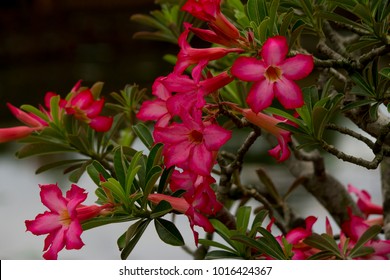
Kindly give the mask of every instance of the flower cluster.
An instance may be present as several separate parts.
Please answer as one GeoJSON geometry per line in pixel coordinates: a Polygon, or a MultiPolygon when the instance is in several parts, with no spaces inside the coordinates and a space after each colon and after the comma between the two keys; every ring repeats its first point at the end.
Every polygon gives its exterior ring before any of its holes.
{"type": "MultiPolygon", "coordinates": [[[[196,225],[202,226],[206,231],[212,231],[212,227],[206,219],[201,219],[196,214],[214,215],[221,207],[211,187],[214,180],[210,174],[215,163],[218,150],[231,138],[231,132],[219,125],[215,116],[204,114],[208,105],[206,98],[233,81],[235,77],[245,81],[255,82],[247,98],[247,103],[251,109],[241,109],[235,104],[231,106],[250,122],[267,131],[276,137],[279,144],[268,153],[279,161],[286,160],[290,154],[288,144],[291,140],[290,133],[277,127],[278,122],[285,121],[259,112],[271,105],[273,95],[277,97],[286,108],[293,109],[303,105],[302,93],[299,88],[293,81],[307,76],[313,70],[313,58],[307,54],[285,59],[289,49],[285,37],[278,36],[268,39],[261,50],[262,61],[254,57],[241,56],[231,65],[231,77],[227,69],[214,76],[205,71],[210,61],[221,59],[230,54],[241,55],[250,45],[250,36],[244,37],[221,11],[221,1],[202,0],[198,1],[189,0],[183,5],[182,10],[207,23],[209,29],[194,28],[190,23],[184,23],[184,32],[179,36],[178,43],[180,49],[173,72],[166,76],[157,78],[151,90],[156,99],[143,103],[137,115],[138,119],[145,121],[155,121],[153,136],[155,141],[164,144],[164,162],[167,167],[175,166],[177,169],[171,179],[171,191],[185,190],[180,210],[172,205],[178,205],[180,199],[171,198],[172,207],[188,216],[192,227],[196,225]],[[187,40],[190,32],[207,41],[221,45],[202,49],[191,47],[187,40]],[[192,67],[191,76],[184,73],[192,67]]],[[[155,202],[163,199],[169,201],[166,195],[153,194],[149,199],[155,202]]],[[[197,234],[194,230],[195,240],[197,240],[197,234]]]]}
{"type": "Polygon", "coordinates": [[[93,129],[98,132],[107,132],[112,126],[113,119],[114,118],[100,115],[104,105],[104,99],[95,100],[90,88],[81,88],[81,80],[75,85],[66,99],[61,99],[58,94],[51,92],[47,92],[44,98],[44,102],[45,106],[40,106],[38,111],[32,112],[27,112],[16,107],[8,103],[7,105],[13,115],[20,121],[26,125],[22,126],[19,126],[7,128],[0,128],[0,143],[22,139],[28,136],[32,133],[41,131],[52,123],[54,119],[63,119],[63,114],[72,115],[78,120],[87,124],[93,129]],[[56,116],[53,116],[53,114],[51,106],[55,106],[61,110],[56,110],[56,116]]]}
{"type": "MultiPolygon", "coordinates": [[[[348,211],[349,217],[341,226],[340,238],[339,240],[338,247],[341,254],[345,254],[344,258],[348,258],[348,254],[354,247],[363,234],[373,225],[377,224],[382,225],[383,223],[383,218],[381,217],[377,219],[367,220],[368,216],[372,214],[383,215],[383,208],[379,205],[375,204],[371,201],[371,197],[367,191],[358,189],[350,184],[348,187],[348,191],[355,194],[358,198],[357,204],[360,210],[363,214],[364,218],[353,214],[351,210],[348,211]]],[[[309,258],[320,251],[320,250],[305,243],[305,239],[313,234],[312,228],[317,219],[316,217],[311,216],[305,219],[305,227],[294,228],[285,235],[281,235],[276,237],[281,246],[284,247],[282,240],[283,237],[292,248],[292,259],[299,260],[304,260],[309,258]]],[[[372,259],[383,260],[388,259],[388,255],[390,254],[390,241],[377,239],[378,240],[370,240],[365,243],[364,246],[372,248],[374,252],[370,254],[360,257],[356,257],[353,259],[372,259]]],[[[333,230],[327,217],[326,219],[326,234],[333,239],[334,237],[333,230]]],[[[268,226],[268,230],[270,230],[273,223],[273,220],[268,226]]]]}

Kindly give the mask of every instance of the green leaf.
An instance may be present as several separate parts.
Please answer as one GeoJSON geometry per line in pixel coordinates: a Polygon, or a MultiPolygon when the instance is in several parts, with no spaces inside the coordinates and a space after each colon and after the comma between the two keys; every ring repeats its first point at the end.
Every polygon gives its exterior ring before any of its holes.
{"type": "Polygon", "coordinates": [[[146,170],[150,170],[153,166],[158,165],[160,164],[162,156],[163,144],[161,143],[156,143],[151,149],[149,153],[146,165],[146,170]]]}
{"type": "Polygon", "coordinates": [[[248,226],[251,213],[251,207],[249,206],[240,206],[238,210],[236,216],[236,218],[237,230],[242,233],[246,233],[248,226]]]}
{"type": "Polygon", "coordinates": [[[255,240],[244,235],[234,235],[230,238],[233,240],[238,241],[250,247],[251,248],[255,249],[262,253],[266,254],[274,258],[279,260],[283,260],[286,259],[282,249],[277,241],[275,240],[278,245],[276,248],[272,243],[269,243],[264,237],[258,238],[260,239],[255,240]]]}
{"type": "MultiPolygon", "coordinates": [[[[140,239],[149,224],[151,220],[147,219],[149,220],[143,220],[129,227],[129,229],[126,234],[126,240],[125,245],[121,252],[121,258],[122,260],[127,259],[127,258],[135,247],[137,243],[140,239]]],[[[118,244],[119,246],[119,241],[118,244]]]]}
{"type": "Polygon", "coordinates": [[[142,166],[139,163],[140,160],[142,156],[142,152],[140,151],[133,156],[131,161],[129,165],[126,173],[127,173],[125,185],[125,192],[127,196],[136,191],[137,190],[132,190],[133,182],[134,184],[135,177],[142,166]]]}
{"type": "Polygon", "coordinates": [[[97,227],[109,224],[116,223],[120,223],[132,221],[140,218],[131,216],[120,217],[113,216],[109,217],[99,217],[91,219],[88,220],[82,223],[82,227],[84,231],[87,230],[97,227]]]}
{"type": "Polygon", "coordinates": [[[323,251],[331,252],[332,254],[336,256],[340,259],[344,259],[343,258],[335,241],[333,238],[326,234],[321,235],[314,233],[312,235],[306,238],[303,242],[308,245],[315,248],[319,249],[323,251]]]}
{"type": "Polygon", "coordinates": [[[224,259],[243,259],[243,258],[236,254],[229,251],[219,250],[215,250],[208,253],[207,252],[206,258],[207,260],[224,259]]]}
{"type": "Polygon", "coordinates": [[[81,163],[86,161],[86,159],[72,159],[70,160],[64,160],[47,163],[48,164],[43,165],[36,170],[36,174],[39,174],[48,170],[64,166],[71,165],[75,163],[81,163]]]}
{"type": "Polygon", "coordinates": [[[315,139],[322,139],[323,133],[327,124],[328,117],[329,111],[323,107],[319,107],[314,108],[312,114],[312,119],[313,131],[315,139]]]}
{"type": "Polygon", "coordinates": [[[324,19],[325,19],[336,22],[343,23],[347,25],[349,25],[359,29],[366,29],[364,26],[346,17],[333,12],[328,11],[324,10],[320,10],[319,12],[318,10],[318,16],[324,19]]]}
{"type": "MultiPolygon", "coordinates": [[[[90,164],[90,160],[85,162],[80,165],[79,164],[77,165],[72,166],[71,168],[77,167],[69,176],[69,180],[74,183],[77,183],[86,170],[87,166],[90,164]]],[[[67,170],[65,170],[65,173],[67,173],[67,170]]]]}
{"type": "Polygon", "coordinates": [[[107,178],[109,179],[105,182],[101,182],[101,186],[102,186],[112,191],[112,193],[117,197],[115,198],[119,199],[119,202],[124,203],[128,202],[128,197],[126,197],[126,195],[122,187],[118,181],[113,178],[107,178]]]}
{"type": "Polygon", "coordinates": [[[342,106],[342,111],[345,112],[346,112],[353,109],[363,106],[373,104],[371,103],[375,102],[374,100],[366,99],[365,100],[361,100],[353,102],[352,102],[348,104],[343,107],[342,106]]]}
{"type": "Polygon", "coordinates": [[[152,211],[151,215],[149,216],[153,219],[158,218],[168,213],[173,209],[170,203],[164,200],[162,200],[156,205],[152,211]]]}
{"type": "Polygon", "coordinates": [[[125,161],[123,153],[122,146],[119,146],[114,152],[114,159],[113,164],[114,162],[114,168],[116,176],[117,179],[122,186],[125,186],[126,174],[127,167],[125,161]]]}
{"type": "Polygon", "coordinates": [[[357,86],[361,88],[366,94],[371,96],[375,96],[375,92],[373,88],[371,86],[364,78],[362,75],[356,72],[350,75],[351,78],[357,86]]]}
{"type": "Polygon", "coordinates": [[[109,180],[107,179],[112,177],[111,176],[101,164],[97,161],[93,161],[92,163],[87,166],[87,172],[90,177],[97,186],[100,186],[101,181],[100,178],[100,174],[105,180],[109,180]]]}
{"type": "Polygon", "coordinates": [[[372,226],[365,231],[356,243],[352,250],[350,251],[349,256],[349,257],[354,258],[361,254],[364,251],[361,251],[361,248],[369,241],[376,237],[380,232],[382,228],[378,225],[373,225],[375,226],[372,226]]]}
{"type": "Polygon", "coordinates": [[[175,225],[175,224],[167,220],[160,218],[154,220],[156,230],[161,240],[168,244],[175,246],[181,246],[185,245],[184,240],[179,231],[175,225]]]}
{"type": "Polygon", "coordinates": [[[161,175],[162,171],[162,168],[159,166],[155,166],[148,172],[147,177],[147,179],[145,187],[143,191],[144,193],[144,199],[142,205],[145,206],[146,206],[148,200],[147,199],[148,196],[153,190],[157,181],[161,175]]]}
{"type": "Polygon", "coordinates": [[[154,141],[151,133],[148,127],[143,123],[139,123],[132,127],[137,136],[138,136],[145,146],[150,150],[153,145],[154,141]]]}
{"type": "Polygon", "coordinates": [[[213,240],[203,239],[199,239],[199,243],[205,246],[211,247],[215,247],[223,250],[226,251],[236,254],[236,251],[233,249],[225,245],[213,240]]]}
{"type": "Polygon", "coordinates": [[[34,143],[30,144],[27,144],[17,151],[16,156],[21,159],[22,158],[30,157],[31,156],[42,155],[60,153],[67,152],[71,152],[75,151],[71,148],[67,146],[61,144],[51,143],[44,143],[46,144],[38,143],[34,143]]]}
{"type": "Polygon", "coordinates": [[[24,111],[31,113],[46,121],[46,122],[50,122],[50,120],[48,116],[40,110],[37,108],[31,105],[22,105],[20,108],[24,111]]]}
{"type": "Polygon", "coordinates": [[[218,220],[214,219],[211,219],[210,221],[216,231],[230,246],[238,251],[242,246],[237,242],[236,242],[231,239],[232,233],[223,223],[218,220]]]}
{"type": "Polygon", "coordinates": [[[379,74],[383,76],[388,79],[390,79],[390,67],[384,67],[386,68],[382,68],[379,72],[379,74]]]}
{"type": "Polygon", "coordinates": [[[160,179],[157,191],[159,193],[163,193],[168,185],[170,181],[170,178],[175,169],[175,167],[173,166],[167,169],[164,169],[160,178],[160,179]]]}
{"type": "Polygon", "coordinates": [[[270,5],[269,14],[269,19],[270,17],[269,24],[269,30],[271,34],[271,36],[277,35],[277,30],[276,25],[278,17],[277,11],[278,11],[279,4],[279,0],[273,0],[270,5]]]}
{"type": "Polygon", "coordinates": [[[249,20],[254,22],[258,24],[260,24],[263,20],[268,14],[267,8],[265,0],[248,0],[246,8],[247,13],[249,20]]]}

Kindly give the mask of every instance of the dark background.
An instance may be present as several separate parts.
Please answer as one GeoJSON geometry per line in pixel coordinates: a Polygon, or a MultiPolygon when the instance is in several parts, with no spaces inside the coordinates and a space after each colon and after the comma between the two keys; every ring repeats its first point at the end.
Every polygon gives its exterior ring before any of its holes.
{"type": "Polygon", "coordinates": [[[164,54],[177,52],[177,47],[172,44],[154,41],[136,40],[132,38],[134,32],[149,29],[130,20],[131,15],[138,13],[148,14],[152,10],[159,7],[151,0],[0,0],[0,121],[2,127],[16,121],[5,105],[7,101],[18,107],[23,104],[39,105],[43,103],[43,96],[48,91],[53,91],[65,96],[78,80],[82,78],[84,86],[91,86],[94,82],[103,81],[105,85],[102,94],[108,96],[110,92],[122,90],[126,84],[136,83],[143,87],[149,87],[157,76],[168,73],[171,69],[170,65],[161,58],[164,54]]]}

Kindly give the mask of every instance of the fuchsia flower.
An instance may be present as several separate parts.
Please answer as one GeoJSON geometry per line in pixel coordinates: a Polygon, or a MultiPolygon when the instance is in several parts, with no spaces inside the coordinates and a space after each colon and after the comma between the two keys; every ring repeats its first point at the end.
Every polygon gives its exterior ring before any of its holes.
{"type": "Polygon", "coordinates": [[[198,244],[198,233],[194,229],[195,225],[203,228],[207,232],[213,232],[214,228],[210,222],[207,217],[204,216],[204,213],[200,212],[196,206],[190,204],[186,199],[182,198],[175,197],[163,194],[151,194],[148,196],[148,200],[156,204],[163,200],[169,202],[174,210],[184,214],[188,217],[192,229],[194,234],[195,243],[198,244]]]}
{"type": "Polygon", "coordinates": [[[74,115],[75,118],[88,124],[90,127],[98,132],[104,132],[108,131],[111,127],[113,121],[113,117],[99,116],[102,110],[105,102],[103,98],[95,101],[93,95],[90,89],[79,90],[80,80],[72,90],[72,94],[69,100],[65,101],[62,101],[62,105],[65,109],[67,114],[74,115]]]}
{"type": "Polygon", "coordinates": [[[99,215],[103,210],[111,207],[111,205],[96,206],[98,205],[86,206],[81,204],[87,197],[85,190],[73,184],[70,189],[63,198],[61,191],[57,185],[52,184],[48,185],[40,185],[41,190],[40,193],[42,203],[50,210],[36,216],[35,220],[25,220],[27,231],[31,232],[35,235],[41,235],[48,234],[45,240],[44,251],[47,251],[42,255],[46,259],[57,259],[58,254],[64,247],[69,250],[72,249],[80,249],[84,244],[80,237],[82,233],[81,222],[90,219],[99,215]]]}
{"type": "Polygon", "coordinates": [[[155,127],[164,127],[168,125],[172,117],[172,116],[167,107],[167,103],[168,99],[172,96],[171,92],[166,88],[162,82],[167,77],[158,77],[154,82],[152,88],[152,94],[158,98],[152,100],[148,100],[143,102],[139,111],[136,116],[139,119],[143,121],[156,121],[155,127]]]}
{"type": "Polygon", "coordinates": [[[293,57],[287,58],[288,50],[288,46],[286,38],[281,36],[275,36],[266,40],[261,50],[262,61],[252,57],[239,57],[234,63],[231,69],[232,74],[243,81],[254,82],[246,99],[251,109],[256,113],[270,106],[275,96],[286,109],[292,109],[301,107],[304,103],[301,90],[294,81],[304,78],[310,74],[314,66],[312,55],[299,54],[293,57]]]}
{"type": "Polygon", "coordinates": [[[214,158],[213,154],[231,138],[231,132],[215,124],[208,122],[202,122],[200,113],[194,117],[183,114],[182,119],[183,123],[174,123],[166,127],[156,127],[154,131],[154,137],[156,142],[160,142],[164,144],[163,152],[164,156],[164,160],[167,167],[176,165],[178,168],[189,169],[200,175],[209,175],[214,163],[214,158]]]}
{"type": "MultiPolygon", "coordinates": [[[[370,226],[363,218],[353,215],[351,210],[349,213],[350,219],[342,224],[342,231],[340,239],[340,251],[345,245],[346,237],[349,237],[348,248],[352,249],[356,243],[363,234],[370,226]]],[[[388,255],[390,254],[390,240],[378,240],[374,239],[367,242],[364,246],[367,246],[372,248],[376,251],[369,255],[358,258],[361,259],[385,260],[389,259],[388,255]]]]}
{"type": "Polygon", "coordinates": [[[176,64],[174,68],[174,72],[178,74],[182,74],[190,65],[197,64],[201,61],[205,60],[209,61],[218,59],[223,57],[232,52],[241,53],[243,50],[239,48],[230,48],[230,49],[219,47],[206,48],[202,49],[196,48],[192,48],[188,42],[187,43],[187,38],[190,31],[191,24],[185,22],[185,30],[179,37],[178,42],[180,49],[179,53],[177,57],[178,58],[176,64]]]}
{"type": "Polygon", "coordinates": [[[33,132],[40,131],[44,129],[44,128],[48,126],[48,122],[46,121],[51,119],[50,110],[50,100],[53,95],[52,93],[47,93],[45,96],[45,105],[47,109],[43,107],[40,108],[43,113],[47,116],[47,120],[42,119],[42,118],[34,114],[25,112],[9,103],[7,105],[13,115],[20,121],[26,125],[24,126],[19,126],[7,128],[0,128],[0,143],[12,141],[24,138],[28,136],[33,132]]]}
{"type": "Polygon", "coordinates": [[[239,30],[221,13],[221,0],[189,0],[182,6],[182,10],[189,13],[195,17],[207,22],[208,22],[210,28],[214,30],[217,34],[225,37],[232,40],[238,39],[240,36],[239,30]]]}
{"type": "Polygon", "coordinates": [[[366,218],[371,214],[383,214],[383,207],[379,205],[372,203],[370,194],[367,191],[358,189],[351,184],[349,184],[348,187],[348,192],[353,193],[358,197],[357,205],[359,208],[364,214],[366,218]]]}
{"type": "Polygon", "coordinates": [[[276,137],[279,144],[275,147],[273,149],[269,150],[269,154],[273,157],[279,162],[281,162],[288,159],[291,153],[288,146],[288,143],[291,142],[291,132],[285,130],[276,126],[279,123],[283,121],[279,119],[262,113],[257,113],[257,114],[250,109],[241,109],[240,111],[247,120],[270,133],[276,137]]]}
{"type": "MultiPolygon", "coordinates": [[[[309,246],[302,241],[313,234],[312,228],[314,224],[317,220],[317,218],[313,216],[310,216],[305,219],[305,228],[299,227],[295,228],[290,231],[284,236],[286,240],[289,244],[293,245],[292,251],[294,254],[292,257],[293,260],[302,260],[306,259],[312,255],[316,250],[309,246]]],[[[282,235],[276,237],[277,240],[283,248],[282,235]]],[[[270,228],[270,224],[267,228],[268,229],[270,228]]]]}

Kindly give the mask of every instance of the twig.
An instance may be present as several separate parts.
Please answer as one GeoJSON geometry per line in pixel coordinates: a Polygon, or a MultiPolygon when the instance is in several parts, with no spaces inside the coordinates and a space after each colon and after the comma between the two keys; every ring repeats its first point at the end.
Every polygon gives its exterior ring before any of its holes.
{"type": "Polygon", "coordinates": [[[374,160],[370,161],[350,155],[347,154],[337,149],[332,145],[330,145],[324,141],[322,141],[321,144],[322,148],[326,151],[330,153],[340,159],[347,162],[353,163],[357,165],[359,165],[368,169],[376,169],[379,165],[380,163],[383,159],[383,153],[379,153],[375,155],[374,160]]]}
{"type": "Polygon", "coordinates": [[[345,127],[341,127],[334,124],[329,124],[325,127],[332,130],[337,131],[343,134],[348,135],[366,144],[369,148],[373,149],[375,145],[375,143],[368,138],[359,133],[345,127]]]}

